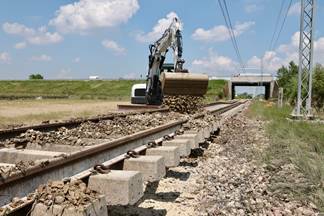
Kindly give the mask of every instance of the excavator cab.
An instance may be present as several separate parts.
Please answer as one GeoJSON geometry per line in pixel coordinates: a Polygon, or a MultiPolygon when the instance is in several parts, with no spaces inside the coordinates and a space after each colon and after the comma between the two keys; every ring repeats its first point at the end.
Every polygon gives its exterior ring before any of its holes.
{"type": "Polygon", "coordinates": [[[148,72],[146,84],[145,97],[146,103],[150,105],[161,105],[163,101],[163,96],[174,95],[185,95],[202,96],[207,93],[208,81],[208,76],[204,74],[194,74],[188,73],[188,70],[183,69],[183,65],[185,62],[182,58],[183,51],[182,34],[181,35],[182,24],[178,17],[174,17],[173,21],[163,34],[161,38],[149,46],[149,50],[150,52],[149,57],[148,72]],[[173,49],[174,63],[172,64],[164,64],[165,57],[169,49],[173,49]]]}
{"type": "Polygon", "coordinates": [[[174,64],[163,64],[161,72],[159,79],[153,80],[157,86],[153,89],[158,92],[153,92],[154,97],[147,97],[146,91],[147,87],[147,84],[135,84],[132,89],[132,97],[131,104],[140,104],[161,105],[163,101],[163,96],[187,95],[196,96],[202,96],[206,94],[209,80],[208,75],[203,74],[199,74],[189,73],[186,69],[179,72],[174,72],[174,64]]]}

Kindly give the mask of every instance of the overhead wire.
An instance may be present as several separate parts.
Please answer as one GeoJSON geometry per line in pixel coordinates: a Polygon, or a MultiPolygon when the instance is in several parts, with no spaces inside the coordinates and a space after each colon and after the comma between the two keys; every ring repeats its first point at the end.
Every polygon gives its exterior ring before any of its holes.
{"type": "Polygon", "coordinates": [[[236,48],[238,51],[239,58],[244,70],[245,70],[245,65],[243,60],[242,59],[239,49],[238,44],[237,42],[235,33],[233,29],[234,29],[232,25],[231,18],[230,20],[230,15],[228,9],[227,4],[225,0],[223,0],[225,7],[226,12],[228,19],[230,27],[232,34],[232,38],[233,36],[234,43],[236,47],[236,48]]]}
{"type": "Polygon", "coordinates": [[[269,46],[269,50],[273,50],[272,49],[273,42],[277,32],[277,27],[278,29],[280,19],[283,11],[285,0],[282,0],[281,3],[280,9],[278,14],[277,17],[274,30],[272,36],[269,46]]]}
{"type": "MultiPolygon", "coordinates": [[[[282,12],[284,12],[285,4],[286,0],[282,0],[280,7],[280,9],[276,20],[275,25],[274,31],[272,35],[269,47],[269,51],[272,51],[277,45],[278,41],[280,37],[286,22],[290,9],[292,5],[292,0],[290,0],[290,1],[287,8],[285,13],[282,12]],[[279,31],[278,30],[280,20],[282,20],[279,31]],[[281,18],[283,15],[283,19],[281,18]]],[[[263,71],[265,67],[265,66],[263,63],[263,58],[265,57],[262,57],[261,60],[261,73],[263,78],[263,71]]]]}
{"type": "Polygon", "coordinates": [[[245,66],[242,59],[238,45],[236,38],[235,32],[234,32],[230,16],[227,5],[225,0],[223,0],[223,5],[221,1],[222,0],[218,0],[219,5],[228,31],[230,38],[239,62],[241,66],[242,71],[245,72],[245,66]]]}
{"type": "Polygon", "coordinates": [[[290,1],[285,14],[283,20],[281,24],[281,26],[276,39],[271,48],[271,50],[275,49],[273,48],[276,47],[278,41],[281,35],[283,29],[285,25],[287,17],[288,17],[289,11],[292,5],[292,0],[290,0],[290,1]]]}
{"type": "MultiPolygon", "coordinates": [[[[235,32],[232,24],[231,19],[226,1],[227,0],[218,0],[219,5],[229,34],[232,44],[236,54],[238,60],[243,72],[245,72],[245,65],[243,61],[237,41],[235,32]]],[[[280,37],[286,22],[289,12],[290,9],[292,5],[292,0],[289,3],[286,11],[283,15],[284,6],[285,4],[285,0],[282,0],[282,1],[278,15],[276,20],[274,32],[271,39],[270,43],[269,50],[273,50],[276,46],[280,37]],[[282,20],[279,31],[278,30],[280,20],[282,20]],[[280,18],[284,15],[283,19],[280,18]]]]}

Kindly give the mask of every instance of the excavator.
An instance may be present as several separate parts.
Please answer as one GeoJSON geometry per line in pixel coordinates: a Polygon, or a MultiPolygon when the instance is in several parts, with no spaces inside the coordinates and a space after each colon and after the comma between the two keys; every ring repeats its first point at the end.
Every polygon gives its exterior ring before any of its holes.
{"type": "Polygon", "coordinates": [[[185,62],[182,58],[183,51],[183,47],[181,29],[181,21],[175,17],[169,27],[165,31],[161,38],[149,46],[150,53],[149,57],[148,72],[146,84],[137,84],[133,85],[131,103],[134,104],[161,105],[163,102],[163,97],[167,95],[183,95],[202,96],[207,92],[208,82],[208,75],[202,74],[192,74],[182,67],[185,62]],[[174,63],[170,64],[164,63],[167,53],[170,48],[173,50],[173,55],[174,63]]]}

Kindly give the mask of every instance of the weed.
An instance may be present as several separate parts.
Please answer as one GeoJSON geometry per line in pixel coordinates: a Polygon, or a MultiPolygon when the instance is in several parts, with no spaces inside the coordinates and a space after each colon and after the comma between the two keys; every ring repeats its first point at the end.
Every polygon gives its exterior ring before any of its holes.
{"type": "Polygon", "coordinates": [[[264,102],[254,102],[249,109],[248,114],[250,117],[266,121],[266,132],[270,140],[270,145],[264,153],[263,160],[268,164],[274,164],[278,168],[290,163],[294,164],[307,180],[306,182],[290,185],[292,191],[296,198],[308,199],[315,203],[321,210],[324,210],[324,192],[323,188],[324,180],[324,124],[305,122],[299,122],[288,120],[288,119],[293,107],[285,106],[282,108],[277,108],[275,104],[264,102]]]}

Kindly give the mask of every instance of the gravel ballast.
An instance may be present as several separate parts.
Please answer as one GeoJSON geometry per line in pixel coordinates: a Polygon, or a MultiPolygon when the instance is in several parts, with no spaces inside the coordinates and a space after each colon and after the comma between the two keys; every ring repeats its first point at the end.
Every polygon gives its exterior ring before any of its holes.
{"type": "Polygon", "coordinates": [[[274,190],[272,180],[273,176],[280,176],[283,178],[293,178],[297,181],[303,182],[303,177],[292,164],[288,164],[283,166],[281,171],[277,172],[270,169],[267,165],[260,162],[260,155],[270,143],[264,134],[263,123],[246,118],[244,113],[226,121],[221,130],[219,136],[214,136],[202,146],[209,149],[200,148],[204,153],[198,157],[183,158],[179,167],[169,169],[166,177],[159,182],[150,184],[147,186],[145,195],[138,207],[120,207],[111,210],[112,215],[127,215],[131,214],[146,215],[190,215],[194,216],[199,215],[203,216],[214,215],[315,215],[317,211],[315,205],[306,201],[299,201],[279,190],[274,190]]]}

